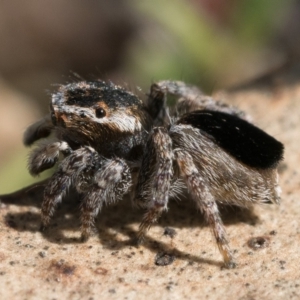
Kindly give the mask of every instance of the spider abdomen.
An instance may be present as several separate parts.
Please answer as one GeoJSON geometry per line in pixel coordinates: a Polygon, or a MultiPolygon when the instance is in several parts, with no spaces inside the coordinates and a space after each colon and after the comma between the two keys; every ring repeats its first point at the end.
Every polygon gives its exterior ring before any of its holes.
{"type": "Polygon", "coordinates": [[[171,126],[170,132],[173,142],[174,149],[179,148],[190,154],[201,175],[204,179],[211,193],[218,202],[243,206],[249,206],[254,203],[259,203],[267,202],[278,203],[280,198],[278,186],[277,173],[276,168],[256,168],[248,165],[243,162],[238,160],[232,155],[226,152],[216,144],[214,140],[196,128],[190,125],[182,125],[171,126]]]}

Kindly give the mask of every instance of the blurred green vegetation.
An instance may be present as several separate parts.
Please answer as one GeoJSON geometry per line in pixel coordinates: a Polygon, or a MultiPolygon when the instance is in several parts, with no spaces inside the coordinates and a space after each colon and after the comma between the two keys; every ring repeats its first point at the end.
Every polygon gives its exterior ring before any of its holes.
{"type": "Polygon", "coordinates": [[[2,163],[0,171],[0,195],[9,193],[13,192],[18,189],[20,189],[24,187],[43,180],[50,176],[51,172],[47,171],[42,173],[39,177],[32,177],[29,173],[27,167],[27,160],[29,149],[24,147],[23,148],[11,155],[10,159],[6,163],[2,163]]]}
{"type": "Polygon", "coordinates": [[[149,76],[152,81],[163,79],[179,79],[200,85],[203,89],[209,92],[216,87],[222,87],[230,82],[227,76],[241,76],[235,73],[237,64],[247,65],[247,60],[260,51],[267,47],[276,34],[278,28],[283,21],[293,0],[284,1],[280,0],[252,0],[226,1],[232,5],[227,5],[228,10],[226,22],[219,23],[205,12],[198,4],[206,1],[187,1],[183,0],[163,1],[156,0],[150,1],[131,0],[132,5],[148,20],[149,29],[142,31],[143,36],[136,40],[130,51],[130,58],[127,62],[127,71],[144,87],[149,86],[149,76]]]}

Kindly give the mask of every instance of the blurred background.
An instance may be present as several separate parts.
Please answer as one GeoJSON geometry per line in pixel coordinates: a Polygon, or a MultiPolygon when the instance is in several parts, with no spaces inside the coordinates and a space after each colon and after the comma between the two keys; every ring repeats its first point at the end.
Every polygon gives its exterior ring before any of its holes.
{"type": "Polygon", "coordinates": [[[209,94],[218,89],[238,86],[299,62],[300,54],[300,1],[296,0],[142,0],[42,0],[11,0],[0,2],[0,194],[11,192],[33,182],[27,171],[26,163],[29,150],[22,145],[22,136],[26,127],[47,113],[50,96],[59,84],[67,83],[81,78],[87,80],[108,79],[135,89],[139,86],[145,93],[152,81],[164,79],[176,79],[196,84],[209,94]]]}

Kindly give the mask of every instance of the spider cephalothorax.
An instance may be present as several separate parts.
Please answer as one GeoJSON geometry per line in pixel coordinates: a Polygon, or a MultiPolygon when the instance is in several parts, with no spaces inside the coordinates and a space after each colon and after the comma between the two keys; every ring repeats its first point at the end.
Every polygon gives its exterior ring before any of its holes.
{"type": "Polygon", "coordinates": [[[82,239],[86,239],[91,233],[94,226],[94,220],[104,203],[112,203],[122,198],[125,193],[133,191],[135,203],[147,210],[140,227],[139,240],[143,240],[145,232],[167,207],[170,196],[180,193],[180,187],[184,185],[212,228],[226,267],[231,267],[235,265],[218,209],[217,203],[231,204],[248,207],[255,203],[279,203],[280,189],[278,185],[277,166],[283,155],[283,145],[272,137],[248,122],[250,118],[240,110],[203,95],[198,88],[187,85],[182,82],[162,81],[152,85],[147,101],[143,102],[132,93],[111,83],[97,81],[75,83],[62,86],[52,97],[49,116],[29,127],[24,136],[24,143],[28,145],[53,133],[54,139],[41,143],[31,154],[29,161],[29,171],[34,175],[54,166],[59,160],[59,153],[63,155],[57,170],[46,185],[42,205],[42,226],[47,227],[56,206],[62,199],[72,184],[83,196],[81,207],[82,239]],[[172,95],[178,100],[171,109],[167,107],[167,95],[172,95]]]}

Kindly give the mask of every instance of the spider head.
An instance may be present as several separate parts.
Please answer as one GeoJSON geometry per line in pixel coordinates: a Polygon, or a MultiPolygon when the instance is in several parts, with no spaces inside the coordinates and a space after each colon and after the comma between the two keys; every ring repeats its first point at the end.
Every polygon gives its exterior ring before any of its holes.
{"type": "Polygon", "coordinates": [[[130,92],[114,84],[100,81],[94,82],[82,82],[69,84],[61,87],[57,93],[53,95],[50,107],[52,120],[53,124],[70,139],[82,144],[93,144],[100,141],[118,139],[123,136],[134,135],[145,130],[149,129],[151,119],[145,109],[141,100],[136,96],[130,92]]]}

